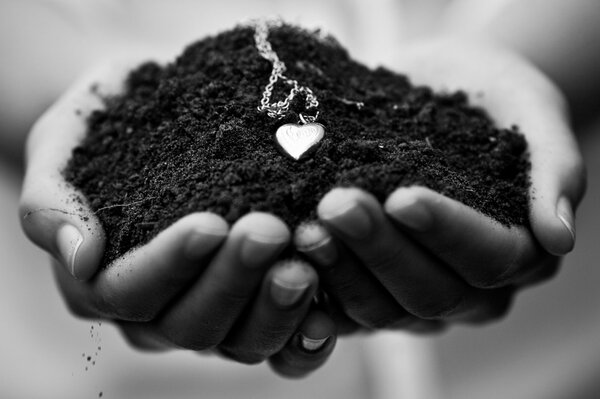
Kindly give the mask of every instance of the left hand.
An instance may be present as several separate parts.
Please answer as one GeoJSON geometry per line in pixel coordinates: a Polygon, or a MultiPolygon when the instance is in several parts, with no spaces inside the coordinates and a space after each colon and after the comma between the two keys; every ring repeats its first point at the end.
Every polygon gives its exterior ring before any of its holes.
{"type": "Polygon", "coordinates": [[[105,266],[101,265],[106,237],[97,214],[90,209],[83,196],[64,180],[62,171],[75,146],[79,144],[86,131],[86,115],[103,106],[101,98],[89,88],[94,86],[105,95],[120,93],[127,73],[139,60],[126,62],[108,63],[92,71],[63,95],[35,125],[28,139],[26,171],[20,205],[22,227],[30,239],[54,257],[52,262],[58,287],[70,309],[78,316],[106,320],[115,324],[132,346],[142,350],[183,349],[215,351],[234,361],[251,364],[268,360],[276,372],[289,377],[301,377],[320,367],[332,353],[336,337],[335,326],[324,313],[312,308],[312,298],[318,286],[318,278],[312,267],[300,261],[276,262],[290,240],[289,228],[278,218],[268,213],[255,212],[245,215],[230,226],[218,214],[196,211],[177,220],[144,245],[135,248],[105,266]]]}
{"type": "Polygon", "coordinates": [[[575,239],[574,212],[584,192],[585,182],[582,159],[569,126],[562,97],[556,88],[538,71],[519,57],[502,49],[454,40],[443,40],[403,50],[400,67],[416,84],[426,84],[437,90],[462,90],[467,92],[473,105],[484,107],[499,126],[518,125],[528,141],[531,161],[530,218],[531,227],[506,227],[467,206],[424,187],[403,187],[393,192],[382,205],[370,194],[354,188],[334,189],[323,198],[317,209],[321,224],[296,232],[296,244],[320,269],[321,281],[332,298],[355,325],[368,328],[399,327],[418,331],[438,329],[448,322],[482,322],[500,318],[507,312],[515,292],[526,286],[550,278],[558,269],[559,257],[573,249],[575,239]]]}

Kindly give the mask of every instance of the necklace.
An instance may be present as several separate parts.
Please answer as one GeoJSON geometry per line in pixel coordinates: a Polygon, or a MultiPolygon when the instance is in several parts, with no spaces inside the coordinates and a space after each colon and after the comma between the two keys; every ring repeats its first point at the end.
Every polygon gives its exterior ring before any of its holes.
{"type": "Polygon", "coordinates": [[[281,119],[286,116],[292,101],[298,94],[305,94],[305,111],[317,111],[312,115],[300,113],[298,124],[285,124],[279,127],[275,134],[275,142],[282,151],[296,161],[306,157],[315,150],[325,133],[324,126],[316,122],[319,115],[319,102],[316,96],[310,88],[299,84],[297,80],[291,79],[284,75],[287,68],[284,62],[280,60],[268,39],[270,27],[282,26],[280,22],[267,22],[263,20],[254,23],[255,32],[254,37],[256,47],[260,55],[272,63],[272,69],[268,84],[265,86],[260,103],[256,110],[262,113],[266,113],[270,118],[281,119]],[[279,81],[291,87],[289,92],[284,99],[276,102],[271,102],[272,93],[275,86],[279,81]]]}

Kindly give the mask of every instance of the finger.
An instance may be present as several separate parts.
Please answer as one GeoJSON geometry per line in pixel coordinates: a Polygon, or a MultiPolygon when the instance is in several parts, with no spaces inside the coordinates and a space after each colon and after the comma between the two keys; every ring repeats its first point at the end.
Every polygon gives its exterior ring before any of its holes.
{"type": "Polygon", "coordinates": [[[320,267],[321,284],[327,291],[322,291],[320,296],[320,308],[325,309],[337,326],[338,335],[348,335],[364,328],[371,329],[398,329],[418,333],[438,332],[444,328],[444,323],[438,320],[426,320],[413,316],[397,304],[395,300],[358,261],[355,257],[349,256],[350,252],[346,248],[343,252],[338,250],[333,238],[323,226],[317,223],[305,223],[296,230],[294,237],[294,241],[298,251],[320,267]],[[345,266],[336,268],[331,266],[336,262],[345,266]],[[355,278],[347,280],[348,275],[357,274],[355,278]]]}
{"type": "Polygon", "coordinates": [[[72,149],[81,141],[86,131],[86,118],[93,110],[102,108],[102,100],[98,94],[92,92],[91,87],[95,84],[103,94],[111,94],[119,91],[127,69],[125,65],[110,64],[94,71],[79,81],[45,113],[33,127],[29,136],[26,151],[26,170],[20,204],[20,218],[24,231],[32,241],[50,253],[63,264],[72,276],[82,280],[87,280],[98,270],[104,246],[104,236],[98,220],[88,209],[83,199],[64,180],[61,174],[71,154],[72,149]]]}
{"type": "Polygon", "coordinates": [[[564,255],[573,249],[576,239],[575,210],[582,198],[585,188],[585,173],[582,159],[572,133],[564,118],[559,117],[556,111],[540,106],[532,108],[532,115],[527,119],[522,119],[519,123],[523,130],[527,129],[530,133],[527,137],[529,142],[532,166],[531,175],[531,226],[536,237],[544,248],[549,252],[556,255],[564,255]]]}
{"type": "Polygon", "coordinates": [[[539,266],[540,261],[548,257],[525,227],[507,227],[463,204],[427,188],[416,186],[398,189],[389,196],[384,205],[387,215],[420,244],[452,268],[466,281],[473,286],[483,288],[496,287],[512,283],[539,266]]]}
{"type": "Polygon", "coordinates": [[[57,278],[72,310],[79,315],[133,321],[148,321],[154,319],[159,312],[202,273],[209,263],[211,255],[217,250],[227,235],[228,226],[221,217],[210,213],[195,213],[181,219],[163,231],[146,245],[125,255],[103,270],[92,280],[86,284],[73,280],[65,270],[57,270],[57,278]]]}
{"type": "Polygon", "coordinates": [[[238,220],[232,227],[226,240],[199,279],[153,323],[157,333],[176,346],[196,350],[209,348],[221,343],[236,321],[257,293],[267,269],[288,244],[290,236],[288,229],[282,221],[271,215],[263,213],[251,213],[238,220]]]}
{"type": "Polygon", "coordinates": [[[560,269],[560,265],[562,258],[553,256],[549,256],[545,259],[540,261],[538,266],[532,269],[529,273],[525,273],[513,282],[515,287],[524,287],[539,284],[556,276],[560,269]]]}
{"type": "Polygon", "coordinates": [[[562,96],[552,83],[540,74],[524,66],[514,70],[518,78],[493,91],[483,103],[502,127],[516,125],[526,136],[528,142],[531,164],[531,183],[530,194],[531,206],[530,219],[532,230],[542,246],[549,252],[556,255],[564,255],[573,249],[576,237],[574,213],[585,191],[585,172],[582,157],[568,121],[565,103],[562,96]],[[512,97],[510,102],[499,100],[500,96],[507,95],[509,91],[520,94],[512,97]],[[521,88],[515,90],[517,85],[521,88]]]}
{"type": "Polygon", "coordinates": [[[415,318],[412,319],[410,323],[403,327],[402,326],[402,330],[412,333],[422,335],[437,334],[445,331],[448,326],[446,320],[430,320],[415,318]]]}
{"type": "Polygon", "coordinates": [[[307,316],[300,327],[297,334],[293,337],[281,351],[269,359],[270,366],[280,375],[290,378],[299,378],[304,377],[322,366],[327,360],[333,351],[337,339],[336,328],[334,323],[327,314],[319,310],[312,309],[307,316]]]}
{"type": "Polygon", "coordinates": [[[492,102],[488,108],[497,121],[502,126],[517,125],[526,136],[528,142],[531,164],[531,186],[530,190],[531,208],[530,216],[532,228],[536,237],[544,248],[549,252],[556,255],[564,255],[573,249],[576,237],[574,212],[582,197],[585,190],[585,174],[583,162],[575,137],[569,125],[565,102],[558,89],[540,73],[525,65],[514,66],[511,68],[517,78],[500,86],[486,101],[492,102]],[[510,92],[519,94],[513,95],[510,102],[499,100],[500,96],[506,96],[510,92]]]}
{"type": "Polygon", "coordinates": [[[387,328],[401,324],[410,317],[408,312],[400,306],[379,281],[352,255],[348,249],[341,247],[324,227],[316,223],[307,223],[299,227],[295,232],[294,239],[296,249],[317,265],[323,289],[335,299],[346,315],[361,326],[371,329],[387,328]]]}
{"type": "Polygon", "coordinates": [[[318,206],[318,213],[321,220],[360,260],[403,308],[420,318],[440,318],[458,310],[470,289],[468,285],[438,259],[414,243],[404,234],[394,227],[385,215],[379,202],[371,195],[355,188],[333,189],[326,195],[318,206]]]}
{"type": "MultiPolygon", "coordinates": [[[[331,319],[335,323],[338,336],[349,335],[365,329],[364,326],[362,326],[348,316],[344,311],[341,305],[336,301],[326,292],[322,289],[319,289],[313,299],[314,306],[319,309],[325,312],[331,319]]],[[[404,310],[402,314],[408,314],[404,310]]],[[[320,284],[321,288],[322,284],[320,284]]]]}
{"type": "Polygon", "coordinates": [[[248,312],[236,324],[231,332],[219,346],[219,350],[228,357],[240,362],[252,364],[260,362],[280,351],[297,329],[307,312],[318,283],[318,278],[314,269],[304,262],[297,260],[280,261],[269,272],[263,282],[261,291],[248,312]]]}
{"type": "Polygon", "coordinates": [[[160,337],[151,329],[149,329],[145,323],[120,321],[112,320],[121,333],[124,338],[130,346],[140,351],[149,352],[165,352],[174,349],[172,344],[169,343],[160,337]]]}
{"type": "Polygon", "coordinates": [[[512,286],[494,289],[480,290],[475,290],[466,300],[468,304],[463,312],[451,315],[443,321],[447,322],[476,325],[500,320],[506,316],[511,308],[516,288],[512,286]]]}
{"type": "Polygon", "coordinates": [[[530,222],[536,238],[547,251],[556,255],[563,255],[572,250],[575,242],[575,223],[574,212],[584,193],[586,184],[583,160],[568,122],[565,102],[560,92],[553,83],[534,67],[507,50],[489,45],[484,46],[449,40],[404,51],[400,62],[416,83],[429,85],[437,89],[450,90],[463,90],[470,94],[470,101],[475,105],[484,107],[500,127],[518,126],[528,141],[531,164],[531,180],[530,197],[531,201],[530,222]]]}

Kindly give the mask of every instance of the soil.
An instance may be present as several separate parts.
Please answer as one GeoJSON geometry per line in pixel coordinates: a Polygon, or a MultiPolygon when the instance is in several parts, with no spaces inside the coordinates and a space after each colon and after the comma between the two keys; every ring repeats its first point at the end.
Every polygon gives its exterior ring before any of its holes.
{"type": "MultiPolygon", "coordinates": [[[[383,68],[370,69],[352,60],[345,49],[333,38],[287,25],[270,30],[269,41],[288,69],[286,74],[312,89],[320,101],[318,122],[324,125],[327,132],[313,156],[298,162],[282,154],[274,143],[274,132],[282,123],[297,123],[305,98],[297,96],[286,118],[277,121],[256,110],[271,72],[271,64],[257,53],[251,28],[241,26],[189,45],[175,61],[164,66],[149,62],[130,72],[123,94],[104,99],[106,107],[89,116],[87,138],[74,150],[63,176],[80,191],[101,222],[108,237],[104,264],[148,241],[180,217],[196,211],[213,211],[231,223],[250,211],[268,211],[282,218],[291,228],[316,217],[316,204],[329,189],[339,186],[355,186],[370,191],[382,202],[397,186],[423,185],[460,201],[506,225],[528,225],[529,164],[526,141],[517,128],[499,129],[483,110],[470,106],[465,93],[435,93],[428,87],[413,87],[407,77],[383,68]]],[[[272,98],[283,99],[290,87],[278,83],[272,98]]]]}

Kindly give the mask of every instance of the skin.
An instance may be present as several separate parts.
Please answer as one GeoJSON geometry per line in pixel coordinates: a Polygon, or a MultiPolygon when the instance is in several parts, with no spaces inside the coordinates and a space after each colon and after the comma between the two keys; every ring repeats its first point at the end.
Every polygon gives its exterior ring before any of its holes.
{"type": "Polygon", "coordinates": [[[62,181],[59,171],[85,131],[84,116],[102,104],[89,91],[91,82],[100,82],[101,94],[118,92],[127,67],[111,65],[97,71],[74,87],[42,117],[33,129],[27,147],[28,162],[21,203],[21,219],[28,237],[55,256],[55,272],[61,290],[76,315],[113,320],[133,345],[145,349],[184,348],[199,350],[211,349],[231,359],[251,364],[267,359],[277,372],[290,377],[301,377],[322,365],[335,345],[336,327],[343,334],[361,329],[400,328],[417,332],[436,331],[451,323],[482,323],[503,317],[516,291],[549,278],[557,271],[559,256],[569,252],[574,246],[574,212],[586,187],[581,157],[568,124],[562,96],[542,74],[515,54],[486,45],[448,40],[424,43],[404,50],[398,64],[417,84],[427,84],[439,90],[463,89],[502,126],[518,125],[531,146],[531,228],[503,226],[467,207],[423,187],[400,187],[381,205],[367,192],[354,189],[333,189],[318,204],[319,225],[295,233],[294,242],[317,269],[317,273],[306,263],[275,264],[278,255],[291,240],[287,227],[272,214],[249,214],[230,227],[217,215],[202,213],[189,215],[168,228],[147,245],[123,257],[106,269],[99,269],[104,239],[99,223],[90,211],[70,199],[76,193],[62,181]],[[304,296],[287,310],[275,305],[269,288],[275,280],[287,278],[290,266],[294,270],[291,285],[306,286],[304,296]],[[328,295],[331,316],[310,306],[310,299],[319,284],[316,273],[328,295]],[[318,353],[301,350],[297,333],[314,334],[316,339],[331,337],[318,353]],[[73,226],[83,237],[75,255],[63,249],[76,241],[63,239],[65,225],[73,226]]]}
{"type": "Polygon", "coordinates": [[[563,93],[568,101],[573,124],[577,129],[597,120],[598,114],[598,99],[600,95],[600,80],[597,73],[600,68],[600,54],[596,44],[600,38],[600,26],[597,22],[600,18],[600,3],[595,0],[505,0],[495,1],[495,6],[476,0],[455,0],[450,2],[439,23],[448,34],[464,37],[479,37],[489,41],[498,43],[513,50],[531,62],[555,83],[563,93]]]}
{"type": "Polygon", "coordinates": [[[437,331],[446,323],[479,323],[499,319],[507,312],[514,294],[524,287],[546,280],[557,272],[560,256],[572,250],[575,240],[574,211],[586,189],[582,159],[568,124],[563,100],[557,89],[536,69],[518,56],[501,48],[455,40],[438,40],[405,49],[399,63],[416,84],[427,84],[438,90],[466,90],[474,104],[484,107],[500,126],[518,125],[528,140],[531,160],[530,218],[532,227],[507,227],[455,201],[423,187],[400,187],[381,205],[368,193],[354,188],[334,189],[324,197],[317,208],[321,224],[297,230],[295,239],[310,260],[318,266],[322,281],[339,307],[358,327],[370,329],[386,327],[437,331]]]}
{"type": "Polygon", "coordinates": [[[27,167],[20,207],[22,225],[29,238],[52,255],[56,279],[70,309],[79,316],[113,321],[122,331],[131,344],[141,349],[156,350],[175,348],[212,351],[239,362],[251,364],[262,362],[272,357],[278,359],[271,367],[284,376],[299,377],[308,374],[323,364],[335,345],[335,324],[311,304],[318,285],[318,276],[310,265],[299,261],[277,262],[278,256],[290,242],[291,235],[286,225],[275,216],[263,213],[247,214],[230,227],[220,216],[209,213],[195,213],[180,219],[144,246],[121,257],[105,268],[100,267],[105,238],[98,219],[87,207],[74,199],[78,193],[63,180],[60,172],[73,148],[85,133],[85,118],[92,110],[103,106],[98,97],[89,90],[94,83],[101,94],[117,93],[127,72],[135,63],[105,65],[85,77],[64,95],[34,126],[27,144],[27,167]],[[299,333],[310,339],[331,338],[317,351],[304,351],[299,333]]]}

